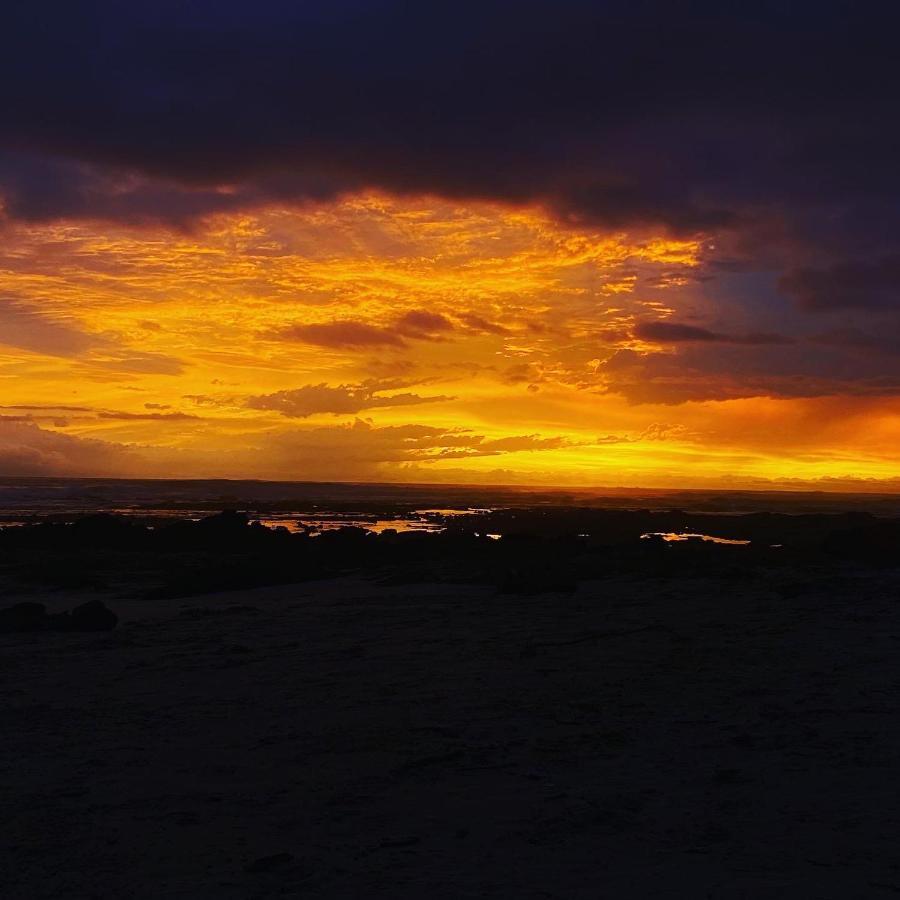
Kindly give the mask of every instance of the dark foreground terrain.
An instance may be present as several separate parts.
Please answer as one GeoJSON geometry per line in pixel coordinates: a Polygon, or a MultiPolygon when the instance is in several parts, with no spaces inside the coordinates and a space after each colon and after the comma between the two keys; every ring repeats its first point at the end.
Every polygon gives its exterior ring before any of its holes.
{"type": "Polygon", "coordinates": [[[0,547],[8,599],[44,603],[50,615],[99,598],[120,616],[116,629],[95,632],[37,631],[0,634],[0,805],[4,811],[0,888],[3,898],[486,897],[886,898],[900,893],[896,836],[900,820],[900,573],[892,563],[892,523],[835,521],[777,524],[792,546],[772,548],[768,530],[747,547],[690,542],[672,546],[612,530],[599,540],[570,536],[567,526],[498,541],[459,534],[402,541],[348,534],[324,544],[265,534],[250,540],[282,542],[292,550],[246,549],[246,525],[228,518],[173,542],[129,535],[108,520],[81,526],[94,536],[79,551],[75,532],[20,533],[0,547]],[[277,582],[292,578],[286,559],[300,559],[293,583],[252,586],[263,560],[281,560],[277,582]],[[240,591],[216,592],[215,566],[229,561],[247,582],[240,591]],[[61,584],[60,559],[82,560],[82,584],[61,584]],[[349,576],[324,569],[356,566],[349,576]]]}

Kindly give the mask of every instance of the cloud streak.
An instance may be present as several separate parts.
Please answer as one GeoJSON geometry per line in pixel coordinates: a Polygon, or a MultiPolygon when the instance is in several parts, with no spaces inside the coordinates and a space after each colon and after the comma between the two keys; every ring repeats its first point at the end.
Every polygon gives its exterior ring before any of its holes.
{"type": "Polygon", "coordinates": [[[393,331],[359,321],[345,320],[327,323],[301,324],[290,326],[278,332],[276,336],[282,340],[295,341],[333,349],[350,349],[392,347],[402,347],[404,343],[401,337],[393,331]]]}
{"type": "Polygon", "coordinates": [[[790,344],[794,342],[792,338],[782,335],[766,333],[732,334],[718,332],[687,324],[664,321],[639,322],[634,329],[634,336],[642,340],[664,344],[693,343],[714,343],[735,344],[752,346],[790,344]]]}
{"type": "Polygon", "coordinates": [[[346,384],[331,387],[323,383],[251,397],[246,400],[246,406],[251,409],[276,411],[289,418],[305,418],[318,414],[347,415],[367,410],[445,402],[455,398],[443,395],[423,396],[408,392],[383,395],[384,391],[391,390],[391,385],[375,381],[356,385],[346,384]]]}

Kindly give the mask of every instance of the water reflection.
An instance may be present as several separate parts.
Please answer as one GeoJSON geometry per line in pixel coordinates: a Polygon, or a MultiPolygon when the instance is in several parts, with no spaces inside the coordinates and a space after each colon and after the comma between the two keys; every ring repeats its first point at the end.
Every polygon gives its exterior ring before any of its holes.
{"type": "Polygon", "coordinates": [[[257,521],[270,528],[283,527],[293,533],[307,533],[311,535],[325,531],[349,527],[357,527],[373,533],[379,534],[387,530],[394,530],[398,532],[418,531],[423,532],[440,532],[446,529],[442,523],[417,519],[393,518],[368,518],[356,516],[308,517],[299,520],[294,517],[270,517],[260,517],[257,521]]]}
{"type": "Polygon", "coordinates": [[[752,542],[748,540],[729,539],[700,533],[678,532],[653,532],[640,535],[642,539],[647,539],[660,538],[667,542],[700,541],[726,545],[748,545],[752,542]]]}
{"type": "Polygon", "coordinates": [[[495,511],[488,508],[466,507],[462,508],[443,508],[423,509],[391,516],[368,515],[363,513],[324,513],[320,515],[298,517],[296,513],[285,513],[275,516],[271,515],[257,518],[260,523],[270,528],[283,527],[293,533],[306,533],[312,536],[322,532],[352,526],[377,534],[390,530],[398,532],[425,532],[438,533],[446,530],[445,519],[460,516],[487,515],[495,511]]]}

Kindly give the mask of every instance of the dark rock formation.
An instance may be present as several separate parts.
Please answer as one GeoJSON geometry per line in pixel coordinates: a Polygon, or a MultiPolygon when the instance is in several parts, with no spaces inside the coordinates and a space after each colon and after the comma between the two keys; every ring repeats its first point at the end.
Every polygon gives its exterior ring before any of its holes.
{"type": "Polygon", "coordinates": [[[115,628],[119,618],[99,600],[92,600],[74,608],[73,610],[56,614],[48,614],[45,605],[34,602],[23,602],[0,610],[0,633],[63,632],[67,631],[80,632],[106,631],[115,628]]]}
{"type": "Polygon", "coordinates": [[[69,615],[69,630],[76,631],[102,631],[111,630],[116,627],[119,618],[99,600],[92,600],[74,608],[69,615]]]}

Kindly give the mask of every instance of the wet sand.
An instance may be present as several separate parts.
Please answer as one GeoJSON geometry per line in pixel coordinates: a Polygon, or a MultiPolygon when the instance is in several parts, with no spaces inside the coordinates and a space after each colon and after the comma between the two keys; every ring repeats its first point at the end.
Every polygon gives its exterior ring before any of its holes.
{"type": "MultiPolygon", "coordinates": [[[[900,818],[900,614],[897,577],[782,572],[768,579],[615,579],[583,583],[574,596],[507,597],[483,587],[419,585],[385,587],[353,578],[166,601],[109,601],[123,621],[112,634],[0,635],[0,767],[4,833],[0,858],[0,893],[4,898],[483,897],[817,897],[889,897],[900,892],[896,836],[900,818]]],[[[81,598],[54,594],[51,603],[68,607],[81,598]]]]}

